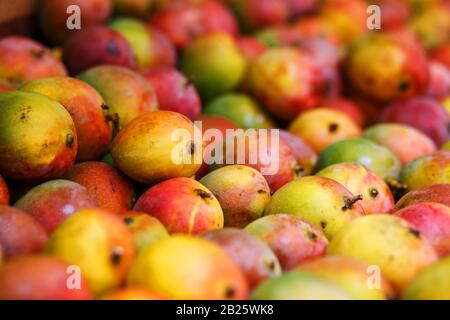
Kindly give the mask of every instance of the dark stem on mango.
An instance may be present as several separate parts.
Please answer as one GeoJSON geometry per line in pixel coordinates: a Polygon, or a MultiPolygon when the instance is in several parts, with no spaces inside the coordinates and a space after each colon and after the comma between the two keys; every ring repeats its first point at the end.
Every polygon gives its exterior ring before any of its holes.
{"type": "Polygon", "coordinates": [[[73,135],[69,133],[69,134],[66,135],[66,146],[69,148],[71,148],[73,144],[74,140],[74,139],[73,135]]]}
{"type": "Polygon", "coordinates": [[[344,196],[344,205],[342,208],[343,211],[349,210],[353,209],[354,204],[359,201],[364,199],[362,195],[356,195],[358,196],[350,197],[344,196]]]}
{"type": "Polygon", "coordinates": [[[113,127],[113,128],[116,132],[120,131],[120,127],[119,123],[120,119],[119,115],[116,112],[115,114],[111,116],[112,115],[107,115],[106,118],[107,121],[112,123],[113,127]]]}
{"type": "Polygon", "coordinates": [[[213,195],[210,193],[200,189],[194,189],[195,193],[203,199],[213,199],[213,195]]]}

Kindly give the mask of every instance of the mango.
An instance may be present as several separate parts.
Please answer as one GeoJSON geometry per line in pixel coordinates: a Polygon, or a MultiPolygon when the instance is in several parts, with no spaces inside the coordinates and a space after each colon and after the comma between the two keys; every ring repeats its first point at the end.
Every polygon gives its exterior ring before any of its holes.
{"type": "Polygon", "coordinates": [[[62,62],[55,58],[52,54],[50,50],[32,39],[20,36],[10,36],[0,39],[0,79],[13,87],[19,86],[29,81],[41,78],[56,76],[66,76],[67,72],[62,62]]]}
{"type": "Polygon", "coordinates": [[[321,278],[309,273],[301,271],[290,271],[292,272],[284,273],[282,276],[270,279],[258,286],[252,293],[251,298],[254,300],[350,300],[351,296],[337,285],[330,281],[321,278]]]}
{"type": "Polygon", "coordinates": [[[302,263],[294,270],[309,272],[319,277],[334,283],[339,286],[349,294],[353,300],[384,300],[393,298],[394,294],[391,286],[384,277],[376,279],[370,266],[357,260],[349,258],[337,256],[325,256],[320,258],[309,260],[302,263]],[[369,282],[372,276],[374,282],[369,282]]]}
{"type": "Polygon", "coordinates": [[[25,211],[35,218],[45,229],[49,235],[69,216],[79,209],[86,208],[93,208],[98,206],[94,198],[91,196],[86,188],[79,184],[71,181],[59,179],[61,180],[52,180],[34,187],[16,202],[15,207],[25,211]]]}
{"type": "Polygon", "coordinates": [[[264,242],[239,229],[231,228],[211,231],[202,234],[202,237],[216,243],[223,248],[223,249],[243,271],[249,284],[250,288],[253,288],[262,282],[269,278],[281,275],[281,268],[277,258],[268,245],[264,242]]]}
{"type": "Polygon", "coordinates": [[[199,116],[201,109],[201,102],[196,89],[191,80],[173,67],[165,66],[160,66],[142,70],[140,73],[152,84],[156,94],[160,110],[166,110],[180,113],[192,120],[194,120],[199,116]]]}
{"type": "Polygon", "coordinates": [[[435,143],[427,135],[412,127],[407,125],[391,123],[383,123],[368,128],[363,132],[363,137],[387,148],[393,152],[401,162],[402,166],[406,166],[408,162],[433,152],[437,150],[435,143]]]}
{"type": "Polygon", "coordinates": [[[68,264],[57,258],[41,255],[23,257],[10,261],[0,269],[0,300],[88,300],[93,298],[91,291],[83,274],[74,274],[77,270],[68,264]],[[78,277],[79,280],[73,281],[74,277],[78,277]],[[72,285],[79,285],[79,287],[72,287],[72,285]]]}
{"type": "Polygon", "coordinates": [[[409,222],[409,223],[426,237],[433,246],[438,255],[442,257],[450,254],[450,209],[449,207],[439,203],[429,202],[423,202],[417,204],[411,205],[395,212],[394,214],[409,222]]]}
{"type": "Polygon", "coordinates": [[[371,33],[352,43],[345,61],[345,71],[354,89],[360,93],[377,101],[386,102],[413,97],[424,92],[427,88],[429,79],[427,58],[423,49],[415,43],[403,36],[394,34],[371,33]]]}
{"type": "Polygon", "coordinates": [[[8,205],[9,203],[10,198],[8,186],[7,185],[3,178],[0,175],[0,205],[8,205]]]}
{"type": "Polygon", "coordinates": [[[0,174],[6,178],[26,182],[38,182],[60,177],[74,163],[77,151],[77,137],[75,127],[70,115],[62,105],[55,101],[40,94],[16,91],[0,94],[0,151],[0,174]]]}
{"type": "Polygon", "coordinates": [[[77,154],[77,162],[96,160],[105,154],[108,149],[112,136],[112,130],[107,115],[103,99],[97,91],[87,84],[77,79],[66,77],[54,77],[30,81],[19,89],[22,91],[40,93],[60,103],[70,114],[74,122],[77,134],[78,149],[77,154]]]}
{"type": "Polygon", "coordinates": [[[107,211],[118,213],[123,213],[131,209],[134,204],[136,197],[135,189],[132,183],[120,172],[107,164],[100,162],[85,162],[74,165],[65,175],[64,178],[82,185],[97,203],[99,207],[107,211]]]}
{"type": "Polygon", "coordinates": [[[115,166],[131,178],[141,183],[152,184],[176,177],[192,177],[201,166],[203,151],[203,143],[200,130],[186,117],[178,113],[167,111],[159,111],[145,114],[131,122],[118,133],[111,145],[111,153],[115,166]]]}
{"type": "Polygon", "coordinates": [[[62,55],[62,59],[69,71],[71,75],[76,75],[92,67],[99,65],[115,65],[135,69],[138,65],[132,49],[124,36],[118,32],[106,26],[96,26],[87,29],[83,29],[71,36],[64,44],[62,55]]]}
{"type": "Polygon", "coordinates": [[[141,212],[133,211],[129,211],[124,214],[123,220],[127,225],[133,236],[134,241],[136,249],[138,253],[144,250],[144,249],[162,239],[169,237],[169,233],[164,226],[159,220],[152,216],[148,214],[141,212]]]}
{"type": "Polygon", "coordinates": [[[120,285],[126,276],[134,258],[135,250],[132,235],[122,220],[114,214],[98,209],[84,209],[78,211],[66,219],[52,234],[47,244],[46,249],[47,254],[58,258],[69,264],[79,266],[81,273],[85,278],[90,288],[95,295],[99,295],[120,285]]]}
{"type": "Polygon", "coordinates": [[[0,205],[0,244],[4,258],[9,259],[14,257],[30,255],[42,252],[47,241],[47,235],[45,230],[34,218],[23,211],[12,207],[4,206],[0,205]]]}
{"type": "Polygon", "coordinates": [[[148,190],[139,198],[134,207],[133,211],[141,211],[149,214],[161,221],[170,233],[178,233],[199,234],[206,231],[222,228],[224,223],[224,216],[220,205],[218,201],[211,191],[198,182],[192,179],[183,177],[169,179],[156,185],[148,190]]]}
{"type": "Polygon", "coordinates": [[[450,199],[448,196],[450,193],[450,184],[435,184],[413,190],[405,194],[396,204],[394,212],[411,205],[424,202],[431,202],[440,203],[450,207],[450,199]]]}
{"type": "Polygon", "coordinates": [[[400,181],[407,186],[408,190],[412,190],[436,184],[450,184],[450,151],[438,151],[419,158],[408,163],[401,173],[400,181]]]}
{"type": "Polygon", "coordinates": [[[103,23],[109,18],[112,10],[112,0],[61,0],[57,1],[51,0],[43,0],[39,5],[39,19],[41,30],[48,41],[53,45],[58,45],[63,44],[70,35],[76,33],[76,28],[75,30],[68,28],[68,21],[73,22],[73,19],[68,19],[70,15],[74,13],[73,11],[68,12],[68,8],[73,5],[79,6],[79,16],[81,20],[80,22],[83,29],[103,23]]]}
{"type": "Polygon", "coordinates": [[[228,254],[216,244],[204,239],[183,235],[176,235],[169,238],[162,240],[156,245],[149,247],[138,255],[128,276],[128,285],[140,285],[161,293],[172,299],[244,299],[248,297],[248,285],[243,273],[228,254]]]}
{"type": "Polygon", "coordinates": [[[123,67],[106,65],[91,68],[78,75],[79,79],[89,84],[97,90],[105,100],[107,108],[107,112],[115,124],[117,131],[139,116],[149,112],[157,110],[157,97],[151,85],[140,75],[133,71],[123,67]]]}
{"type": "Polygon", "coordinates": [[[207,101],[219,95],[233,90],[239,85],[244,75],[246,68],[246,63],[244,58],[240,52],[234,39],[229,35],[225,33],[213,33],[196,38],[186,49],[181,58],[180,68],[187,76],[193,79],[194,84],[203,100],[207,101]]]}
{"type": "Polygon", "coordinates": [[[167,65],[171,66],[175,64],[176,58],[176,52],[171,42],[167,39],[165,35],[160,32],[156,29],[148,26],[136,19],[125,17],[121,17],[113,20],[109,23],[109,26],[120,33],[126,38],[134,53],[137,59],[138,68],[143,68],[160,65],[167,65]]]}
{"type": "Polygon", "coordinates": [[[362,194],[362,199],[359,203],[366,214],[379,213],[388,213],[393,209],[395,204],[393,195],[389,187],[384,180],[375,174],[374,172],[359,164],[353,163],[339,163],[327,167],[316,174],[318,176],[326,177],[335,180],[348,189],[352,193],[357,195],[362,194]]]}
{"type": "Polygon", "coordinates": [[[401,168],[401,164],[397,157],[388,149],[373,142],[367,139],[360,138],[358,139],[342,140],[331,145],[320,154],[316,167],[317,172],[333,164],[345,162],[358,163],[373,171],[379,176],[384,179],[397,179],[399,176],[401,168]]]}
{"type": "Polygon", "coordinates": [[[353,121],[349,116],[341,111],[335,110],[328,108],[318,108],[313,110],[307,111],[298,116],[290,125],[289,132],[301,138],[318,153],[322,152],[326,148],[330,145],[338,141],[359,137],[361,134],[361,130],[353,121]]]}
{"type": "Polygon", "coordinates": [[[272,48],[263,53],[255,60],[250,65],[247,78],[248,86],[250,91],[262,104],[266,106],[271,113],[281,120],[288,121],[292,119],[301,112],[318,106],[324,97],[325,91],[325,81],[320,75],[320,70],[306,53],[294,48],[272,48]]]}
{"type": "Polygon", "coordinates": [[[393,286],[396,291],[400,291],[422,270],[437,260],[437,255],[431,244],[411,225],[407,221],[395,216],[384,214],[377,214],[359,218],[350,223],[339,231],[332,240],[328,248],[327,254],[332,255],[337,255],[356,259],[379,268],[382,273],[393,286]]]}
{"type": "Polygon", "coordinates": [[[329,240],[346,224],[358,217],[365,214],[362,206],[357,202],[361,200],[361,195],[354,195],[343,186],[334,180],[324,177],[315,176],[311,177],[302,177],[287,184],[276,192],[275,192],[265,210],[265,215],[277,214],[281,213],[294,214],[323,231],[329,240]]]}
{"type": "Polygon", "coordinates": [[[248,95],[233,93],[227,93],[217,97],[208,103],[203,111],[206,114],[220,116],[226,118],[235,123],[240,127],[246,129],[252,128],[256,129],[273,128],[275,124],[256,101],[248,95]]]}
{"type": "Polygon", "coordinates": [[[450,299],[450,280],[448,271],[450,267],[450,256],[441,259],[441,260],[430,266],[417,275],[415,279],[411,281],[409,285],[405,289],[402,294],[402,299],[409,300],[446,300],[450,299]]]}
{"type": "Polygon", "coordinates": [[[260,218],[251,223],[244,228],[245,231],[267,243],[278,258],[283,270],[289,270],[295,267],[301,262],[310,259],[322,256],[327,249],[328,241],[324,235],[319,229],[304,221],[297,216],[285,214],[276,214],[260,218]]]}
{"type": "Polygon", "coordinates": [[[270,189],[265,179],[259,172],[252,168],[240,165],[233,165],[220,168],[211,172],[199,181],[212,192],[219,202],[222,208],[224,217],[224,226],[229,227],[243,228],[249,223],[263,216],[264,210],[270,199],[270,189]]]}

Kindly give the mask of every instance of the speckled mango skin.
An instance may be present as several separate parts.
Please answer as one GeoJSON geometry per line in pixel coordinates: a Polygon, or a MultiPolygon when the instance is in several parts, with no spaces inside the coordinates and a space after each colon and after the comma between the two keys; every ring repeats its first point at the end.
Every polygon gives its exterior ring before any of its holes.
{"type": "Polygon", "coordinates": [[[152,87],[142,76],[135,72],[124,67],[103,65],[91,68],[82,73],[77,76],[80,80],[85,81],[97,90],[101,94],[105,101],[108,108],[107,112],[112,117],[118,116],[119,129],[123,127],[137,117],[145,113],[157,110],[157,100],[156,95],[152,87]]]}
{"type": "Polygon", "coordinates": [[[350,223],[339,231],[332,240],[328,248],[327,254],[332,255],[337,255],[356,259],[371,265],[378,266],[386,278],[393,286],[396,291],[400,291],[423,269],[437,260],[437,255],[430,243],[416,230],[407,222],[401,218],[386,214],[376,214],[359,218],[350,223]]]}
{"type": "Polygon", "coordinates": [[[24,182],[39,182],[61,176],[74,163],[77,151],[77,137],[75,127],[70,114],[57,102],[39,94],[11,91],[0,95],[0,152],[0,174],[7,178],[24,182]]]}
{"type": "Polygon", "coordinates": [[[213,171],[199,181],[212,192],[218,200],[222,208],[224,215],[224,226],[231,227],[243,228],[249,223],[263,215],[265,206],[267,205],[270,199],[270,189],[265,179],[259,172],[252,168],[240,165],[232,165],[223,167],[213,171]]]}
{"type": "Polygon", "coordinates": [[[435,184],[450,184],[450,151],[438,151],[436,152],[419,158],[409,163],[403,170],[401,174],[400,182],[406,185],[409,191],[435,184]]]}
{"type": "Polygon", "coordinates": [[[181,70],[188,76],[192,78],[199,93],[204,100],[208,100],[218,95],[232,90],[239,85],[244,75],[246,68],[246,62],[232,36],[225,33],[212,33],[212,34],[201,36],[194,40],[185,50],[181,60],[181,70]]]}
{"type": "Polygon", "coordinates": [[[429,78],[428,71],[428,63],[425,54],[422,49],[415,44],[409,42],[409,39],[403,39],[399,36],[382,34],[371,34],[360,39],[351,46],[346,60],[345,67],[346,73],[353,86],[356,90],[373,99],[383,102],[408,98],[422,93],[426,90],[429,78]]]}
{"type": "Polygon", "coordinates": [[[359,139],[342,140],[331,145],[321,153],[316,164],[316,171],[321,170],[333,164],[345,162],[352,162],[361,164],[373,171],[379,176],[384,179],[397,179],[399,176],[401,168],[401,164],[397,157],[388,149],[375,143],[371,140],[359,138],[359,139]]]}
{"type": "Polygon", "coordinates": [[[198,162],[198,156],[203,154],[203,144],[200,131],[188,118],[178,113],[167,111],[159,111],[146,114],[136,119],[118,133],[111,146],[111,153],[115,166],[128,176],[137,181],[148,184],[152,184],[172,178],[177,177],[190,177],[194,175],[201,166],[201,156],[198,162]],[[179,151],[180,160],[189,157],[189,163],[175,163],[172,158],[173,152],[177,152],[174,148],[180,147],[181,138],[177,140],[173,135],[181,130],[190,134],[191,140],[186,141],[186,147],[179,151]],[[196,135],[200,135],[200,139],[195,139],[196,135]]]}
{"type": "Polygon", "coordinates": [[[338,285],[348,293],[354,300],[384,300],[392,298],[394,293],[390,285],[383,276],[381,280],[381,286],[378,288],[370,288],[367,286],[367,282],[370,270],[368,265],[357,260],[349,258],[337,256],[327,256],[316,259],[309,260],[299,265],[295,270],[301,270],[305,272],[309,272],[321,278],[325,279],[338,285]]]}
{"type": "Polygon", "coordinates": [[[354,195],[339,183],[331,179],[323,177],[314,176],[312,177],[305,177],[297,179],[287,184],[275,192],[265,210],[265,215],[276,214],[281,213],[294,214],[315,226],[324,232],[329,240],[347,223],[365,214],[363,208],[356,202],[349,208],[345,208],[346,203],[346,199],[354,198],[354,195]]]}
{"type": "Polygon", "coordinates": [[[59,102],[70,113],[75,125],[77,133],[78,143],[77,161],[79,162],[99,159],[108,150],[112,135],[112,130],[111,125],[108,121],[103,99],[97,91],[83,81],[67,77],[53,77],[33,81],[26,84],[19,89],[22,91],[39,93],[59,102]]]}
{"type": "Polygon", "coordinates": [[[401,298],[407,300],[450,300],[450,256],[444,258],[427,268],[417,275],[415,279],[406,287],[402,294],[401,298]]]}
{"type": "Polygon", "coordinates": [[[317,176],[321,176],[333,179],[341,184],[354,194],[357,195],[361,194],[364,198],[359,203],[363,208],[366,214],[379,213],[387,213],[391,211],[395,204],[391,190],[384,180],[378,176],[372,171],[359,164],[353,163],[341,163],[329,166],[317,173],[317,176]]]}
{"type": "Polygon", "coordinates": [[[224,223],[223,213],[219,203],[211,191],[195,180],[183,177],[179,177],[164,181],[152,187],[141,196],[136,203],[134,210],[144,212],[153,216],[162,222],[170,233],[199,234],[208,231],[222,228],[224,223]]]}
{"type": "Polygon", "coordinates": [[[176,235],[160,241],[158,245],[147,247],[136,259],[128,276],[128,285],[140,285],[159,292],[173,299],[246,299],[248,295],[248,286],[244,274],[226,253],[216,244],[204,239],[183,235],[176,235]]]}
{"type": "Polygon", "coordinates": [[[256,300],[349,300],[351,299],[350,295],[334,283],[326,280],[304,271],[291,271],[279,277],[272,278],[263,283],[252,292],[251,299],[256,300]]]}
{"type": "Polygon", "coordinates": [[[132,235],[121,218],[111,213],[97,209],[83,209],[75,213],[66,219],[52,234],[47,244],[46,250],[47,254],[57,257],[69,264],[78,265],[87,281],[92,291],[96,296],[117,287],[122,283],[134,258],[135,250],[132,235]]]}
{"type": "Polygon", "coordinates": [[[384,123],[376,125],[365,130],[363,134],[363,137],[371,140],[391,150],[398,158],[404,167],[408,162],[430,153],[434,152],[437,148],[434,142],[428,136],[416,129],[407,125],[391,123],[384,123]]]}

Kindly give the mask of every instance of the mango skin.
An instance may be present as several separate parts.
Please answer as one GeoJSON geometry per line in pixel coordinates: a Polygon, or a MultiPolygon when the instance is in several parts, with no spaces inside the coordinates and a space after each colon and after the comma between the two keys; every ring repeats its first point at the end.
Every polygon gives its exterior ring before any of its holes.
{"type": "Polygon", "coordinates": [[[391,123],[383,123],[371,127],[365,130],[363,134],[364,138],[369,139],[391,150],[398,158],[404,167],[409,162],[420,157],[436,151],[437,148],[434,142],[428,136],[416,129],[407,125],[391,123]]]}
{"type": "Polygon", "coordinates": [[[260,285],[252,292],[251,299],[254,300],[349,300],[352,298],[345,291],[335,284],[331,282],[306,272],[300,271],[292,271],[268,280],[260,285]]]}
{"type": "Polygon", "coordinates": [[[224,219],[222,210],[218,201],[212,193],[200,183],[192,179],[183,177],[179,177],[166,180],[152,187],[141,196],[136,203],[133,210],[147,213],[155,217],[162,222],[170,233],[177,233],[198,234],[208,231],[222,228],[224,223],[224,219]]]}
{"type": "Polygon", "coordinates": [[[49,235],[69,216],[79,209],[88,208],[96,208],[98,205],[94,198],[91,196],[86,188],[79,184],[71,181],[59,179],[46,182],[35,187],[30,190],[15,203],[15,207],[25,211],[36,219],[44,228],[49,235]]]}
{"type": "Polygon", "coordinates": [[[327,254],[332,255],[337,255],[356,259],[368,264],[378,266],[386,278],[393,286],[395,290],[399,292],[423,269],[437,260],[437,254],[429,242],[416,230],[407,222],[401,218],[385,214],[378,214],[376,215],[370,215],[357,219],[350,223],[339,231],[332,240],[328,248],[327,254]]]}
{"type": "Polygon", "coordinates": [[[311,273],[319,277],[337,284],[351,296],[354,300],[384,300],[392,298],[394,293],[390,285],[383,276],[381,280],[381,287],[372,289],[367,286],[369,265],[353,259],[337,256],[327,256],[306,261],[300,264],[295,270],[298,270],[311,273]]]}
{"type": "Polygon", "coordinates": [[[131,209],[136,199],[135,188],[129,179],[116,169],[102,162],[93,162],[87,162],[79,163],[70,168],[63,178],[73,181],[85,187],[90,195],[94,198],[100,208],[115,213],[123,213],[131,209]]]}
{"type": "Polygon", "coordinates": [[[346,59],[345,66],[346,73],[353,87],[359,92],[375,100],[382,102],[386,102],[401,99],[405,99],[423,93],[427,88],[429,79],[427,58],[423,49],[409,39],[405,39],[400,36],[385,34],[371,34],[356,41],[350,48],[346,59]]]}
{"type": "Polygon", "coordinates": [[[312,177],[303,177],[295,180],[287,184],[275,192],[265,210],[265,215],[277,214],[281,213],[294,214],[323,231],[329,240],[346,224],[354,219],[364,215],[364,210],[357,202],[347,208],[346,203],[348,200],[354,198],[353,194],[337,182],[331,179],[323,177],[314,176],[312,177]]]}
{"type": "Polygon", "coordinates": [[[181,59],[181,69],[185,74],[193,79],[194,84],[203,100],[207,101],[218,95],[235,89],[240,83],[244,75],[246,68],[246,62],[233,38],[229,34],[219,32],[201,36],[194,40],[186,49],[181,59]]]}
{"type": "Polygon", "coordinates": [[[361,165],[354,163],[339,163],[326,167],[315,175],[326,177],[335,180],[341,184],[354,194],[357,195],[361,194],[364,198],[359,203],[363,208],[366,214],[379,213],[388,213],[393,209],[395,204],[393,195],[389,187],[382,178],[378,177],[374,172],[361,165]]]}
{"type": "Polygon", "coordinates": [[[69,265],[59,259],[42,255],[32,255],[12,260],[5,265],[0,270],[0,300],[87,300],[94,299],[83,273],[81,273],[80,285],[80,289],[69,289],[67,285],[68,277],[74,273],[68,273],[69,265]]]}
{"type": "Polygon", "coordinates": [[[40,26],[47,40],[53,45],[62,45],[70,35],[76,33],[77,30],[70,30],[66,24],[69,16],[67,13],[67,8],[71,5],[75,5],[79,6],[81,13],[81,17],[82,29],[104,23],[110,16],[112,9],[112,0],[60,0],[56,1],[52,0],[42,0],[39,6],[39,18],[40,26]]]}
{"type": "Polygon", "coordinates": [[[147,26],[138,20],[131,18],[116,18],[109,23],[110,27],[120,33],[126,38],[136,57],[138,66],[140,68],[145,68],[160,65],[174,66],[176,59],[176,54],[175,49],[166,37],[154,28],[147,26]]]}
{"type": "Polygon", "coordinates": [[[254,221],[245,227],[244,231],[260,239],[269,245],[278,258],[283,270],[289,270],[295,267],[303,261],[319,257],[325,253],[328,245],[328,241],[322,232],[318,229],[294,215],[282,214],[276,214],[263,217],[254,221]]]}
{"type": "Polygon", "coordinates": [[[450,300],[450,277],[449,273],[450,265],[450,256],[443,258],[439,261],[424,270],[416,276],[405,289],[402,294],[401,298],[405,300],[450,300]]]}
{"type": "Polygon", "coordinates": [[[228,255],[216,244],[204,239],[183,235],[176,235],[169,238],[162,240],[156,245],[149,247],[138,255],[128,276],[128,285],[140,285],[159,292],[173,299],[246,299],[248,295],[248,286],[244,274],[228,255]]]}
{"type": "Polygon", "coordinates": [[[450,141],[449,141],[443,145],[441,149],[442,150],[446,151],[450,151],[450,141]]]}
{"type": "Polygon", "coordinates": [[[361,135],[361,128],[358,127],[348,115],[341,111],[328,108],[319,108],[307,111],[298,116],[290,125],[289,132],[301,138],[318,153],[322,151],[330,145],[338,141],[347,139],[356,138],[361,135]]]}
{"type": "Polygon", "coordinates": [[[450,184],[434,184],[425,187],[413,190],[404,195],[396,204],[394,211],[396,211],[411,205],[424,202],[434,202],[443,204],[450,207],[450,199],[448,196],[450,193],[450,184]]]}
{"type": "Polygon", "coordinates": [[[243,271],[251,289],[268,278],[281,275],[281,268],[277,258],[268,245],[264,242],[239,229],[231,228],[225,228],[218,230],[210,231],[202,234],[202,237],[216,243],[223,248],[223,249],[243,271]]]}
{"type": "Polygon", "coordinates": [[[324,79],[319,75],[320,71],[312,62],[310,58],[299,50],[292,48],[274,48],[266,51],[250,64],[247,79],[250,92],[278,118],[284,121],[288,121],[292,119],[301,112],[315,107],[319,105],[323,98],[324,92],[323,88],[325,83],[324,79]]]}
{"type": "Polygon", "coordinates": [[[135,251],[132,235],[122,220],[117,216],[111,213],[97,209],[83,209],[75,213],[69,217],[54,231],[49,240],[46,247],[46,253],[52,256],[57,257],[69,264],[78,265],[86,279],[90,288],[95,295],[99,295],[120,285],[126,276],[134,257],[135,251]]]}
{"type": "Polygon", "coordinates": [[[0,245],[4,258],[8,259],[40,253],[42,252],[46,243],[48,238],[45,230],[35,219],[24,211],[16,208],[0,205],[0,245]]]}
{"type": "Polygon", "coordinates": [[[0,175],[0,205],[8,205],[9,203],[10,198],[8,186],[7,185],[3,178],[0,175]]]}
{"type": "Polygon", "coordinates": [[[123,218],[124,221],[127,225],[133,236],[134,242],[138,253],[144,250],[144,249],[162,239],[169,237],[169,233],[162,223],[156,218],[146,213],[142,212],[132,211],[128,211],[123,218]]]}
{"type": "Polygon", "coordinates": [[[437,151],[437,152],[424,156],[410,162],[403,170],[401,174],[400,181],[407,186],[408,190],[413,190],[435,184],[450,184],[450,151],[437,151]]]}
{"type": "Polygon", "coordinates": [[[78,146],[77,157],[77,161],[80,162],[98,159],[105,154],[108,149],[112,136],[112,129],[110,124],[107,119],[107,115],[106,110],[102,110],[105,106],[103,99],[97,91],[86,83],[79,80],[67,77],[55,77],[30,81],[19,89],[22,91],[40,93],[60,103],[70,114],[74,122],[77,133],[78,146]]]}
{"type": "Polygon", "coordinates": [[[252,168],[240,165],[233,165],[220,168],[211,172],[199,181],[213,193],[218,200],[222,208],[224,216],[224,225],[227,227],[243,228],[249,223],[262,216],[264,212],[264,209],[270,200],[270,189],[265,179],[259,172],[252,168]]]}
{"type": "Polygon", "coordinates": [[[395,212],[394,214],[409,222],[412,225],[426,237],[433,246],[440,258],[449,254],[450,254],[450,208],[442,204],[430,202],[425,202],[412,205],[395,212]]]}
{"type": "Polygon", "coordinates": [[[34,40],[25,37],[17,36],[4,37],[0,41],[0,79],[5,81],[14,87],[19,86],[29,81],[41,78],[56,76],[66,76],[67,72],[62,62],[55,58],[52,54],[50,50],[34,40]]]}
{"type": "Polygon", "coordinates": [[[111,145],[111,153],[115,166],[131,178],[139,182],[148,184],[152,184],[172,178],[177,177],[190,177],[194,175],[201,166],[201,156],[199,161],[199,156],[203,154],[203,144],[200,131],[188,118],[180,114],[169,111],[160,111],[145,114],[136,119],[118,133],[111,145]],[[176,140],[173,136],[176,132],[185,133],[189,133],[191,140],[187,141],[181,139],[176,140]],[[181,158],[175,160],[181,160],[189,158],[189,163],[176,163],[172,156],[175,154],[181,158]],[[180,149],[180,145],[186,142],[186,146],[180,149]],[[201,139],[195,139],[198,135],[201,139]],[[180,153],[176,153],[177,149],[180,153]]]}
{"type": "Polygon", "coordinates": [[[235,123],[240,127],[245,129],[252,128],[257,129],[272,128],[276,125],[263,110],[257,102],[251,97],[244,94],[233,93],[229,93],[218,96],[207,105],[206,106],[203,111],[206,114],[220,116],[226,118],[235,123]]]}
{"type": "Polygon", "coordinates": [[[131,286],[127,287],[118,289],[109,292],[101,297],[101,300],[166,300],[167,298],[163,295],[155,291],[146,288],[141,286],[131,286]]]}
{"type": "Polygon", "coordinates": [[[358,139],[342,140],[331,145],[321,153],[316,164],[316,171],[321,170],[333,164],[345,162],[353,162],[358,163],[368,168],[373,171],[379,176],[384,179],[397,179],[399,176],[401,168],[401,164],[397,157],[388,149],[377,144],[367,139],[358,139]]]}
{"type": "Polygon", "coordinates": [[[93,67],[76,76],[81,80],[86,82],[96,89],[100,93],[104,99],[108,108],[107,112],[112,117],[118,116],[118,129],[122,128],[134,119],[143,114],[157,110],[157,100],[155,92],[151,86],[142,76],[135,72],[126,68],[117,66],[106,66],[93,67]]]}
{"type": "Polygon", "coordinates": [[[0,111],[2,115],[0,119],[0,174],[7,178],[24,182],[38,182],[58,177],[65,173],[70,166],[74,163],[77,151],[77,138],[75,126],[69,113],[57,102],[39,94],[11,91],[0,95],[0,111]]]}

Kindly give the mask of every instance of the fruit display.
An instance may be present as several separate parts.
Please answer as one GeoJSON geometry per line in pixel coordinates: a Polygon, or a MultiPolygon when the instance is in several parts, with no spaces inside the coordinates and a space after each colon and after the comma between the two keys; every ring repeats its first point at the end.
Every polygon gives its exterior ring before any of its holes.
{"type": "MultiPolygon", "coordinates": [[[[0,300],[450,300],[450,0],[41,0],[32,7],[30,17],[0,14],[0,300]]],[[[0,8],[14,9],[6,0],[0,0],[0,8]]]]}

